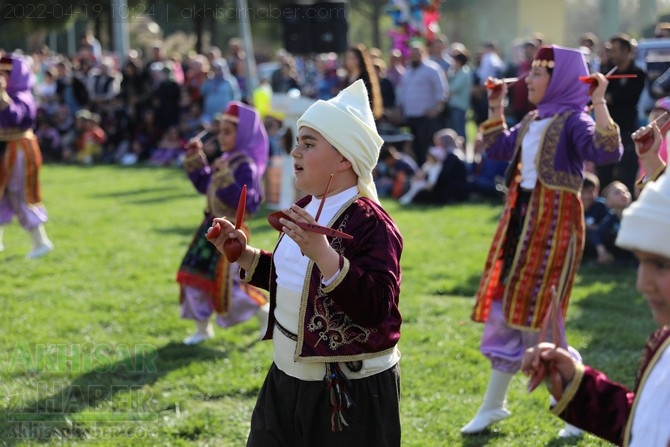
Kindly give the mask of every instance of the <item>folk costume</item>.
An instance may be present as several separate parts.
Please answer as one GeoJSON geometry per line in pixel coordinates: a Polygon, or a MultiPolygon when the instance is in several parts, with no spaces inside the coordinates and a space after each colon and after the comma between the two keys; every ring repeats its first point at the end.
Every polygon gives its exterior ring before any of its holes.
{"type": "Polygon", "coordinates": [[[0,76],[8,75],[5,89],[0,82],[0,251],[4,250],[3,239],[4,226],[8,225],[15,215],[21,225],[33,238],[33,248],[28,254],[28,258],[38,258],[53,250],[53,244],[48,238],[44,226],[48,219],[46,208],[42,202],[39,178],[39,173],[42,163],[42,157],[37,138],[33,132],[36,118],[36,102],[31,90],[35,82],[31,68],[25,60],[17,56],[10,55],[0,58],[0,76]]]}
{"type": "Polygon", "coordinates": [[[562,399],[552,408],[552,412],[568,422],[615,444],[632,447],[653,446],[666,446],[670,439],[670,428],[667,423],[667,412],[670,399],[670,326],[665,326],[652,333],[645,346],[633,389],[628,388],[611,380],[603,373],[591,367],[578,364],[574,379],[565,391],[562,399]]]}
{"type": "Polygon", "coordinates": [[[554,46],[539,48],[533,63],[552,70],[547,89],[536,110],[529,112],[521,122],[509,131],[502,120],[488,120],[482,124],[483,141],[488,158],[499,160],[511,160],[506,175],[508,189],[505,206],[489,251],[472,315],[473,321],[485,323],[480,350],[491,362],[492,374],[483,405],[475,418],[462,429],[462,433],[474,433],[511,414],[504,407],[506,391],[513,375],[519,370],[525,349],[536,344],[540,328],[550,304],[554,286],[560,300],[563,319],[566,312],[576,270],[580,263],[583,250],[585,233],[582,204],[578,194],[583,178],[584,161],[592,161],[598,164],[616,162],[621,157],[622,149],[618,126],[612,122],[608,129],[599,128],[585,109],[588,99],[588,85],[579,81],[579,76],[588,76],[586,64],[580,51],[554,46]],[[492,417],[477,417],[487,413],[492,417]]]}
{"type": "MultiPolygon", "coordinates": [[[[552,409],[552,413],[567,421],[615,444],[632,447],[653,446],[666,446],[670,441],[670,426],[666,417],[670,406],[670,326],[662,326],[649,337],[644,348],[632,390],[612,381],[603,373],[588,366],[576,365],[575,375],[564,391],[562,397],[552,409]]],[[[617,237],[616,245],[629,250],[638,250],[670,258],[670,241],[667,237],[670,220],[670,178],[664,174],[660,179],[645,186],[639,199],[624,211],[621,227],[617,237]]]]}
{"type": "MultiPolygon", "coordinates": [[[[376,130],[363,82],[359,80],[329,101],[316,101],[298,121],[298,128],[305,126],[317,131],[350,162],[358,178],[356,185],[326,198],[318,223],[353,235],[351,240],[328,236],[329,243],[340,255],[339,271],[331,278],[324,278],[314,262],[301,254],[299,246],[283,232],[273,253],[256,249],[250,271],[241,270],[240,275],[251,284],[269,291],[271,308],[268,330],[264,338],[274,343],[273,362],[259,395],[252,417],[248,446],[297,445],[342,446],[400,446],[399,400],[400,382],[398,341],[400,337],[401,315],[398,307],[401,281],[400,258],[403,246],[402,236],[391,218],[380,205],[372,177],[382,141],[376,130]]],[[[309,195],[296,203],[312,216],[316,215],[323,199],[309,195]]]]}
{"type": "MultiPolygon", "coordinates": [[[[267,161],[268,139],[257,111],[241,102],[234,101],[230,103],[222,119],[232,122],[237,126],[235,148],[221,156],[226,163],[216,171],[207,162],[204,152],[200,151],[187,157],[184,162],[185,170],[196,189],[207,197],[207,204],[202,222],[195,233],[177,274],[177,280],[180,286],[181,317],[197,321],[198,332],[184,341],[188,344],[197,344],[212,335],[207,323],[213,312],[217,314],[216,321],[219,326],[226,327],[245,321],[258,314],[262,322],[266,297],[257,289],[240,281],[236,273],[239,267],[236,263],[231,264],[218,250],[206,240],[205,236],[214,217],[235,215],[238,202],[243,186],[247,184],[246,216],[251,215],[259,209],[262,201],[262,179],[267,161]]],[[[249,232],[245,225],[244,231],[249,232]]]]}

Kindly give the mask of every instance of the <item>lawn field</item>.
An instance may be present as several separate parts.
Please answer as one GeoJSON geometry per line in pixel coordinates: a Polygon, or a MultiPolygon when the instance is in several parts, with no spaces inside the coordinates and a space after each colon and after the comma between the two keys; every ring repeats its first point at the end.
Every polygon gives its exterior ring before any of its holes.
{"type": "MultiPolygon", "coordinates": [[[[180,319],[175,274],[188,243],[200,221],[205,202],[179,169],[155,168],[85,167],[46,165],[42,172],[43,198],[51,217],[46,229],[57,248],[39,260],[24,259],[32,241],[15,221],[5,229],[5,251],[0,254],[0,446],[68,445],[87,446],[244,446],[255,398],[271,360],[271,342],[257,342],[258,322],[254,319],[227,330],[217,329],[215,338],[192,348],[180,343],[193,329],[192,322],[180,319]]],[[[391,201],[383,203],[402,231],[405,245],[402,257],[403,279],[400,307],[403,317],[401,348],[403,446],[608,446],[590,435],[568,441],[555,437],[563,423],[548,413],[548,392],[542,387],[530,395],[526,391],[527,377],[515,375],[507,398],[513,416],[480,435],[463,438],[458,430],[475,414],[488,381],[489,365],[477,350],[482,326],[471,322],[469,316],[487,250],[502,208],[499,201],[480,201],[452,207],[402,207],[391,201]]],[[[588,364],[606,370],[612,378],[631,386],[641,349],[654,324],[645,303],[634,287],[635,275],[632,269],[588,266],[580,269],[567,318],[567,340],[579,350],[588,364]]],[[[249,221],[253,245],[271,250],[278,234],[267,224],[265,208],[249,221]]]]}

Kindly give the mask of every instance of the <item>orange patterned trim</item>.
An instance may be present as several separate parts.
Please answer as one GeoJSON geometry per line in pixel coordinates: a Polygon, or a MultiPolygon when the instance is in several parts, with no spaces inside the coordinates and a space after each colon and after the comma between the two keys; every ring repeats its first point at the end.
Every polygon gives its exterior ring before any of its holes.
{"type": "Polygon", "coordinates": [[[484,131],[489,131],[494,128],[499,127],[504,127],[504,120],[501,118],[496,118],[498,119],[488,120],[484,121],[480,126],[480,128],[484,131]]]}
{"type": "Polygon", "coordinates": [[[10,141],[24,139],[31,139],[34,135],[32,129],[8,128],[0,128],[0,141],[10,141]]]}
{"type": "Polygon", "coordinates": [[[10,179],[18,156],[20,150],[24,155],[24,180],[25,199],[28,205],[41,204],[41,192],[39,182],[39,173],[42,163],[42,158],[36,137],[30,132],[31,138],[25,138],[8,142],[7,147],[1,160],[0,167],[0,196],[4,195],[5,190],[10,179]]]}

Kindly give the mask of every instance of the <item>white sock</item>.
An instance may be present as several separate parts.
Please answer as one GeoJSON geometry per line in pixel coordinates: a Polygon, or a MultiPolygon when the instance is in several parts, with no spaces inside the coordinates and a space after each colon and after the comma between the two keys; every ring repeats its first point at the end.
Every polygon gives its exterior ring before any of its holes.
{"type": "Polygon", "coordinates": [[[197,320],[195,321],[196,327],[196,331],[198,334],[207,335],[211,336],[213,333],[213,329],[210,324],[209,320],[205,320],[201,321],[197,320]]]}
{"type": "Polygon", "coordinates": [[[35,248],[36,247],[51,245],[51,242],[47,236],[45,229],[43,224],[40,224],[35,227],[29,230],[29,232],[33,240],[35,248]]]}
{"type": "Polygon", "coordinates": [[[492,369],[491,375],[484,398],[484,401],[478,412],[480,412],[496,409],[500,409],[504,408],[506,401],[506,393],[512,378],[515,374],[492,369]]]}

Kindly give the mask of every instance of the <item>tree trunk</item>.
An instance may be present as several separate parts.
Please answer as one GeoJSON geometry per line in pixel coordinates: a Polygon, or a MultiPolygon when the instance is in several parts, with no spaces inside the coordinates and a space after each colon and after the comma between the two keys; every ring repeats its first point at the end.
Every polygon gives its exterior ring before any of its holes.
{"type": "Polygon", "coordinates": [[[378,0],[371,2],[372,10],[371,14],[372,32],[372,40],[374,48],[381,48],[380,22],[381,14],[384,3],[378,0]]]}
{"type": "Polygon", "coordinates": [[[194,31],[196,35],[196,39],[195,48],[196,53],[201,54],[203,45],[203,37],[204,25],[203,18],[196,16],[194,26],[194,31]]]}

